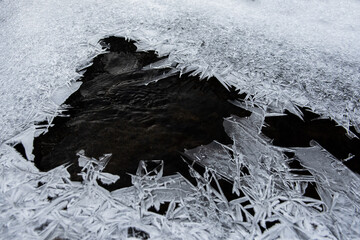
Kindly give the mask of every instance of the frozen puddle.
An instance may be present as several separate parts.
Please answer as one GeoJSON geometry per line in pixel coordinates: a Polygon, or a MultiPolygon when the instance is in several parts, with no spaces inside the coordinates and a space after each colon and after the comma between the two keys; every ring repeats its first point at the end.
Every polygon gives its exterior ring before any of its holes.
{"type": "Polygon", "coordinates": [[[201,81],[196,77],[192,77],[186,74],[180,77],[178,72],[173,73],[169,67],[158,67],[163,60],[159,59],[153,52],[137,52],[134,44],[126,41],[122,38],[109,38],[104,40],[105,44],[110,44],[111,48],[109,53],[97,57],[92,66],[87,69],[80,89],[64,102],[70,107],[66,113],[69,117],[58,117],[53,121],[54,126],[50,128],[49,132],[35,139],[34,146],[35,164],[40,170],[47,171],[65,163],[73,163],[69,168],[73,180],[81,180],[77,174],[81,171],[78,166],[76,153],[83,149],[86,156],[97,158],[107,153],[112,153],[112,157],[104,171],[119,175],[121,179],[114,185],[106,187],[112,189],[131,185],[131,178],[127,173],[135,174],[139,160],[161,159],[165,161],[164,168],[164,175],[173,174],[179,172],[185,176],[189,176],[187,164],[181,159],[180,154],[185,148],[190,149],[201,145],[205,145],[214,140],[228,145],[232,142],[225,132],[223,126],[223,119],[233,114],[239,116],[248,116],[250,113],[229,103],[228,100],[234,100],[237,96],[235,92],[226,90],[215,78],[201,81]]]}

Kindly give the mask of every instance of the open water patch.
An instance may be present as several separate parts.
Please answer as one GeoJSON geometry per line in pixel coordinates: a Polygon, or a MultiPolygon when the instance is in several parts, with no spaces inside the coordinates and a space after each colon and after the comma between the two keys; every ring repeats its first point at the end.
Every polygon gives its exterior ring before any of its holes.
{"type": "MultiPolygon", "coordinates": [[[[86,156],[97,158],[107,153],[112,153],[112,157],[104,171],[121,176],[120,180],[106,188],[111,190],[131,185],[131,178],[128,173],[135,174],[139,160],[164,159],[164,176],[179,172],[191,181],[187,163],[182,160],[183,149],[189,149],[208,144],[214,140],[224,144],[232,144],[231,140],[224,131],[223,119],[233,114],[242,117],[249,116],[250,112],[233,105],[228,101],[242,98],[234,89],[226,90],[216,78],[201,81],[197,76],[172,74],[172,68],[152,68],[148,66],[162,60],[152,51],[139,53],[133,41],[128,41],[123,38],[110,37],[101,41],[110,51],[95,58],[92,65],[86,69],[80,88],[65,101],[64,106],[69,106],[66,113],[69,117],[55,117],[52,128],[45,134],[34,139],[35,164],[41,171],[47,171],[65,163],[70,163],[69,171],[73,180],[81,180],[78,174],[81,170],[77,162],[77,152],[84,150],[86,156]]],[[[303,109],[304,121],[288,112],[286,116],[265,118],[267,126],[261,131],[273,140],[274,145],[285,147],[308,147],[311,140],[315,140],[338,159],[346,159],[351,155],[355,156],[344,163],[354,171],[360,173],[359,158],[360,141],[356,138],[351,139],[347,137],[343,128],[336,125],[334,121],[323,119],[316,119],[320,116],[303,109]]],[[[231,183],[225,193],[231,193],[231,183]]],[[[21,146],[17,146],[18,151],[22,151],[21,146]]]]}
{"type": "MultiPolygon", "coordinates": [[[[349,137],[346,130],[342,126],[337,125],[335,121],[329,119],[325,119],[305,108],[301,108],[303,120],[287,111],[285,116],[271,117],[267,117],[265,120],[267,127],[262,128],[262,132],[267,136],[273,140],[273,144],[282,147],[310,147],[310,141],[314,140],[317,142],[330,153],[338,159],[343,160],[343,163],[354,172],[360,173],[360,141],[358,136],[349,137]]],[[[354,136],[357,131],[352,131],[354,136]]]]}
{"type": "Polygon", "coordinates": [[[216,78],[200,81],[198,77],[191,76],[187,74],[181,76],[169,74],[170,68],[161,69],[143,68],[160,60],[154,52],[136,52],[136,47],[133,42],[129,42],[122,38],[111,37],[103,40],[103,44],[109,47],[109,52],[95,58],[92,66],[87,69],[80,88],[66,100],[65,105],[69,106],[66,113],[70,117],[56,117],[50,130],[45,134],[34,139],[34,146],[35,164],[41,171],[46,171],[65,163],[72,163],[69,169],[73,180],[80,180],[76,153],[83,149],[86,156],[97,158],[107,153],[112,153],[112,158],[104,171],[119,175],[120,179],[115,184],[106,187],[110,190],[131,185],[131,178],[127,173],[135,174],[139,160],[164,159],[164,175],[172,174],[178,172],[189,178],[188,166],[181,158],[181,153],[186,148],[188,149],[207,144],[214,140],[230,145],[232,141],[226,134],[223,127],[223,119],[231,115],[248,116],[249,112],[233,105],[227,101],[236,99],[239,95],[233,90],[227,91],[216,78]]]}

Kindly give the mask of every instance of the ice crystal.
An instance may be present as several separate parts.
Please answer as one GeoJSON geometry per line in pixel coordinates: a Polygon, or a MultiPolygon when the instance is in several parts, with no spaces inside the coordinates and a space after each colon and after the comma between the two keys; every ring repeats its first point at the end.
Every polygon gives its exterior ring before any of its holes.
{"type": "Polygon", "coordinates": [[[132,238],[169,239],[277,239],[355,239],[360,237],[359,178],[315,143],[311,148],[282,149],[275,147],[260,133],[265,115],[282,113],[285,109],[298,114],[297,106],[305,106],[325,117],[330,117],[346,128],[353,125],[359,133],[360,116],[359,103],[360,3],[355,0],[303,1],[299,0],[247,1],[178,0],[160,1],[116,0],[107,2],[96,0],[77,2],[69,0],[10,1],[2,0],[0,6],[0,166],[0,239],[119,239],[132,238]],[[31,161],[32,137],[47,129],[55,116],[62,113],[61,102],[80,85],[77,81],[93,57],[105,51],[98,41],[108,35],[123,36],[137,40],[138,50],[155,50],[159,56],[170,56],[163,66],[176,66],[175,70],[181,73],[192,72],[203,78],[215,75],[224,86],[233,86],[246,95],[243,105],[254,112],[250,118],[244,120],[233,117],[225,120],[225,129],[234,142],[231,146],[214,143],[185,151],[192,161],[205,167],[205,173],[197,172],[190,162],[190,171],[198,184],[192,185],[180,175],[161,176],[161,171],[150,177],[146,164],[142,165],[132,187],[109,192],[98,185],[96,178],[109,184],[118,178],[102,171],[108,155],[98,161],[79,154],[84,183],[70,181],[65,165],[42,173],[9,146],[20,142],[24,146],[26,157],[31,161]],[[287,163],[292,160],[284,155],[285,150],[295,152],[295,159],[312,174],[304,175],[291,169],[287,163]],[[225,197],[219,182],[221,177],[233,185],[233,192],[237,197],[230,201],[225,197]],[[151,207],[160,208],[163,203],[169,204],[164,215],[151,211],[151,207]],[[305,192],[313,184],[319,199],[305,192]],[[45,121],[43,129],[35,129],[33,123],[45,121]]]}

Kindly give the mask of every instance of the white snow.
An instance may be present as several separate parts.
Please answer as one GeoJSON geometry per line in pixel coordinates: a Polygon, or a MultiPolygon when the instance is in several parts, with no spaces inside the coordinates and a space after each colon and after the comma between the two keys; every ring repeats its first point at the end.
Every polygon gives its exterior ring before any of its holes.
{"type": "MultiPolygon", "coordinates": [[[[206,182],[212,175],[210,169],[206,176],[195,175],[203,185],[183,199],[178,208],[170,208],[169,215],[162,216],[147,212],[140,217],[139,212],[138,189],[124,189],[124,195],[111,193],[88,181],[83,184],[70,182],[66,167],[59,167],[47,173],[40,172],[5,143],[23,142],[27,157],[31,160],[32,136],[40,133],[33,128],[33,122],[53,119],[63,109],[58,105],[80,84],[74,82],[82,76],[76,70],[91,64],[91,59],[103,51],[98,43],[101,38],[112,35],[128,37],[138,41],[139,50],[156,50],[160,56],[169,55],[169,63],[177,63],[178,71],[185,72],[192,70],[204,78],[214,75],[225,85],[233,85],[248,95],[248,107],[255,105],[266,112],[259,115],[282,113],[285,108],[296,113],[296,105],[308,107],[325,117],[333,118],[345,128],[352,124],[359,130],[360,122],[360,2],[356,0],[271,0],[226,0],[222,1],[206,0],[147,0],[80,1],[64,0],[0,0],[0,144],[0,239],[41,239],[59,237],[74,239],[98,239],[127,238],[127,227],[135,227],[150,234],[151,238],[180,238],[184,239],[229,238],[309,238],[316,239],[333,238],[350,239],[359,238],[359,178],[347,170],[342,171],[349,179],[349,186],[330,171],[328,163],[317,152],[318,148],[294,150],[305,167],[312,168],[309,155],[321,162],[312,173],[319,186],[321,200],[307,199],[302,194],[310,179],[301,179],[288,173],[285,157],[257,133],[262,123],[244,140],[238,133],[254,126],[247,123],[227,120],[229,135],[234,137],[235,143],[231,150],[240,153],[234,164],[244,164],[253,174],[235,181],[234,191],[244,191],[246,196],[227,204],[219,191],[211,190],[206,182]],[[263,233],[259,226],[272,217],[281,222],[263,233]],[[249,214],[248,208],[254,208],[255,216],[249,214]],[[318,212],[323,205],[328,207],[325,212],[318,212]]],[[[116,178],[105,173],[102,178],[110,182],[116,178]]],[[[242,176],[240,172],[235,172],[234,178],[242,176]]]]}

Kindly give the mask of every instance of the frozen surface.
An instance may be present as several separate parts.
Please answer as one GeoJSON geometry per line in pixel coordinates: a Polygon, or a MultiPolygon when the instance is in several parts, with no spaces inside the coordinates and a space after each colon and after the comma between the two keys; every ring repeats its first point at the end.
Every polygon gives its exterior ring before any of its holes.
{"type": "Polygon", "coordinates": [[[264,226],[266,222],[280,221],[276,226],[261,234],[258,228],[249,238],[260,237],[265,239],[288,238],[322,239],[327,238],[351,239],[359,237],[359,212],[360,208],[359,204],[360,178],[316,143],[311,143],[315,146],[309,148],[285,149],[272,146],[267,139],[258,133],[258,127],[256,123],[261,124],[261,116],[254,114],[247,119],[240,119],[233,117],[225,120],[224,125],[227,132],[235,140],[235,144],[231,147],[214,142],[208,145],[185,151],[187,155],[220,177],[233,182],[233,191],[237,193],[241,192],[244,196],[229,203],[241,203],[236,207],[241,207],[245,201],[250,203],[242,208],[252,225],[264,226]],[[295,159],[312,174],[304,176],[299,169],[292,169],[287,163],[294,160],[288,158],[283,152],[295,152],[295,159]],[[310,196],[305,192],[310,184],[315,184],[320,199],[310,196]],[[252,208],[255,212],[254,216],[247,210],[252,208]]]}
{"type": "Polygon", "coordinates": [[[2,0],[0,4],[0,34],[1,38],[0,51],[0,93],[1,141],[8,139],[27,127],[30,122],[54,113],[57,105],[52,106],[53,100],[51,96],[57,88],[80,77],[75,70],[87,65],[92,57],[101,52],[98,40],[107,35],[127,36],[139,41],[141,49],[156,49],[160,55],[170,54],[171,61],[179,63],[178,68],[184,70],[196,69],[204,77],[214,74],[223,82],[237,86],[241,91],[249,94],[249,101],[253,101],[264,108],[271,107],[278,112],[292,104],[306,105],[317,112],[336,119],[341,124],[346,126],[350,123],[356,125],[360,124],[359,97],[360,21],[360,3],[355,0],[337,1],[333,0],[321,1],[282,0],[264,1],[249,1],[245,0],[233,1],[167,1],[107,1],[89,0],[78,3],[69,0],[61,1],[18,1],[2,0]]]}
{"type": "Polygon", "coordinates": [[[215,142],[185,152],[188,158],[205,167],[205,173],[200,173],[190,166],[190,171],[198,184],[193,185],[180,175],[162,176],[163,164],[162,160],[140,161],[137,173],[133,177],[133,186],[109,192],[98,185],[96,179],[106,184],[116,181],[118,176],[102,172],[112,154],[106,154],[98,160],[89,158],[79,151],[79,165],[83,167],[82,177],[84,182],[71,182],[65,166],[58,167],[48,172],[39,172],[32,163],[22,158],[13,148],[3,145],[1,162],[0,227],[2,239],[52,239],[56,237],[68,239],[121,239],[145,236],[151,239],[322,239],[355,239],[360,237],[359,194],[360,178],[349,170],[318,145],[308,148],[285,149],[274,147],[258,131],[262,116],[254,114],[247,118],[230,117],[224,121],[225,130],[233,139],[237,139],[233,145],[227,146],[215,142]],[[291,168],[287,162],[294,161],[285,156],[284,151],[293,151],[297,160],[310,171],[312,175],[304,175],[291,168]],[[224,194],[219,179],[224,179],[233,185],[233,199],[229,200],[224,194]],[[319,198],[307,195],[306,190],[310,184],[315,184],[319,198]],[[156,213],[164,206],[162,214],[156,213]]]}
{"type": "MultiPolygon", "coordinates": [[[[160,189],[166,181],[185,183],[178,175],[166,180],[150,178],[151,184],[140,182],[137,186],[110,193],[99,187],[94,180],[99,177],[107,183],[117,178],[100,172],[101,168],[91,167],[94,161],[84,169],[84,184],[70,182],[66,167],[62,166],[43,174],[6,144],[22,142],[25,147],[27,157],[31,160],[32,136],[40,133],[32,127],[34,121],[52,120],[55,114],[62,113],[58,104],[79,86],[75,82],[83,73],[76,71],[90,64],[92,58],[103,51],[97,40],[110,35],[124,36],[137,40],[140,50],[156,50],[160,55],[169,55],[170,63],[178,63],[177,68],[183,72],[194,70],[203,78],[214,75],[226,85],[233,85],[246,94],[249,108],[253,104],[270,113],[281,113],[285,108],[296,113],[294,104],[308,107],[326,117],[331,117],[345,127],[353,125],[359,130],[360,118],[359,98],[360,60],[360,2],[355,0],[327,0],[321,1],[284,0],[263,1],[231,0],[220,1],[154,0],[74,1],[36,0],[20,1],[0,0],[0,143],[8,143],[0,145],[0,236],[4,239],[51,239],[57,237],[76,239],[127,238],[129,227],[145,232],[153,239],[257,238],[262,239],[286,238],[313,239],[359,239],[359,178],[340,164],[332,165],[333,158],[325,155],[319,146],[293,150],[299,161],[312,175],[299,175],[290,171],[283,151],[272,146],[258,133],[263,119],[252,116],[260,125],[255,125],[233,118],[225,121],[226,130],[236,143],[232,146],[221,146],[215,143],[187,153],[209,168],[203,175],[191,170],[199,182],[194,191],[187,184],[185,197],[170,202],[166,215],[162,216],[145,210],[152,200],[158,205],[157,198],[149,198],[156,192],[169,196],[160,189]],[[242,193],[238,199],[228,202],[219,189],[211,189],[207,182],[219,175],[234,181],[234,192],[242,193]],[[315,183],[320,200],[303,195],[309,183],[315,183]],[[275,225],[264,232],[265,223],[276,221],[275,225]],[[201,160],[203,151],[208,156],[201,160]],[[143,190],[143,186],[150,186],[150,189],[143,190]],[[228,162],[219,166],[219,161],[228,162]]],[[[85,155],[81,164],[88,164],[85,155]]]]}

